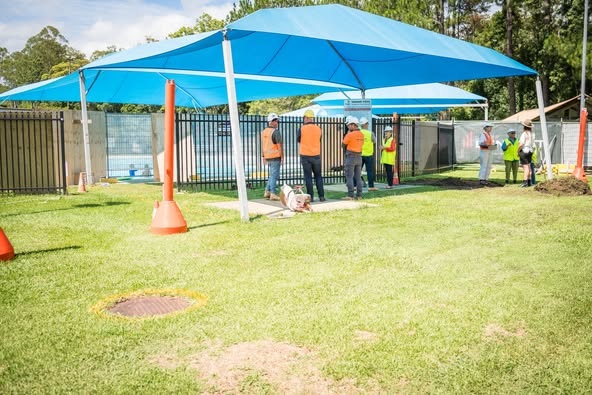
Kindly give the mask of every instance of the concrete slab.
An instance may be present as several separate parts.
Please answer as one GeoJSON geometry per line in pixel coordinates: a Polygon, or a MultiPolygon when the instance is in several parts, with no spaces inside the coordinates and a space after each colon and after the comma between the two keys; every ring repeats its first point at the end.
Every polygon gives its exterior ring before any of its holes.
{"type": "MultiPolygon", "coordinates": [[[[382,191],[386,192],[418,187],[418,185],[405,184],[399,185],[395,185],[390,189],[386,189],[387,184],[383,183],[375,183],[375,187],[382,191]]],[[[345,184],[333,184],[324,186],[325,190],[335,192],[342,192],[347,193],[347,188],[345,184]]],[[[369,193],[373,192],[368,190],[367,186],[363,190],[363,194],[369,193]]]]}
{"type": "MultiPolygon", "coordinates": [[[[263,215],[273,218],[288,218],[300,213],[294,212],[286,208],[278,201],[271,201],[263,199],[257,199],[248,201],[248,210],[250,214],[263,215]]],[[[327,199],[325,202],[315,201],[311,203],[313,212],[323,212],[339,210],[358,209],[364,207],[372,207],[376,205],[360,201],[354,201],[327,199]]],[[[209,203],[208,205],[219,208],[236,210],[240,211],[240,201],[226,201],[222,202],[209,203]]]]}

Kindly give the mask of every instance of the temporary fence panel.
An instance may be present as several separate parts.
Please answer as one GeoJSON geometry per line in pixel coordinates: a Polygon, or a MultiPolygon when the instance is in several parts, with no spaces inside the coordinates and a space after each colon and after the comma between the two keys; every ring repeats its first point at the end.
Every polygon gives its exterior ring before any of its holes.
{"type": "Polygon", "coordinates": [[[42,193],[67,193],[66,174],[66,164],[64,154],[64,122],[63,113],[35,112],[0,112],[0,192],[25,193],[31,194],[42,193]]]}
{"type": "MultiPolygon", "coordinates": [[[[480,135],[483,133],[483,121],[455,121],[455,150],[457,163],[479,163],[479,147],[478,143],[480,135]]],[[[503,153],[501,147],[502,143],[508,136],[507,132],[511,128],[517,131],[517,139],[522,134],[523,126],[518,122],[497,122],[493,121],[492,137],[499,148],[493,152],[493,164],[504,164],[503,153]]],[[[562,163],[563,142],[562,131],[563,126],[561,122],[547,122],[548,135],[551,152],[551,163],[562,163]]],[[[535,142],[541,152],[543,145],[540,123],[533,123],[534,127],[535,142]]]]}

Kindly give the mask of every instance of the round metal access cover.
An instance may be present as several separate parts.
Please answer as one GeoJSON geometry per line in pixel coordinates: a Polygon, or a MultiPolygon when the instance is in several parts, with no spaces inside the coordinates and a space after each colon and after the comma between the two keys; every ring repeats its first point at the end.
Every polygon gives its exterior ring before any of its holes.
{"type": "Polygon", "coordinates": [[[184,297],[178,296],[148,295],[140,295],[124,299],[115,304],[107,310],[112,314],[116,314],[128,317],[144,317],[161,315],[165,315],[177,311],[183,310],[193,305],[192,301],[184,297]]]}

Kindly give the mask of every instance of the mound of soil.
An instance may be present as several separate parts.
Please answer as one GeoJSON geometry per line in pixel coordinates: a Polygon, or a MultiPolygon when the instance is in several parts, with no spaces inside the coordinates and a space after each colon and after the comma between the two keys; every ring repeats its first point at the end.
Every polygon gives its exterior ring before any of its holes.
{"type": "Polygon", "coordinates": [[[503,185],[490,181],[483,185],[477,180],[471,180],[463,179],[455,177],[447,177],[449,178],[437,179],[420,179],[411,181],[408,183],[414,184],[418,184],[435,186],[440,187],[447,189],[457,189],[461,190],[494,187],[503,187],[503,185]]]}
{"type": "Polygon", "coordinates": [[[590,186],[586,183],[572,176],[560,177],[550,180],[538,183],[534,187],[535,190],[542,193],[547,193],[559,196],[591,195],[592,193],[590,186]]]}

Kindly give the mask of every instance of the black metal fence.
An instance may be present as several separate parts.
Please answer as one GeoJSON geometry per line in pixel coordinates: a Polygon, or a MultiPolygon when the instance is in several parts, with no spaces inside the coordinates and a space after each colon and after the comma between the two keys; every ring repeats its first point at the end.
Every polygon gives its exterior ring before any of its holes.
{"type": "Polygon", "coordinates": [[[64,120],[63,113],[35,112],[0,112],[0,193],[23,193],[30,194],[53,193],[67,193],[66,172],[66,164],[64,152],[64,120]]]}
{"type": "MultiPolygon", "coordinates": [[[[176,114],[176,180],[179,189],[231,189],[236,187],[236,177],[230,123],[227,116],[222,116],[199,114],[176,114]]],[[[454,158],[454,126],[432,122],[400,121],[394,125],[391,118],[374,118],[372,127],[377,139],[377,146],[382,141],[384,128],[390,125],[399,130],[399,177],[407,177],[435,172],[452,166],[454,158]]],[[[260,134],[267,124],[264,116],[241,116],[239,120],[246,181],[249,187],[256,188],[264,186],[267,179],[267,170],[261,158],[260,134]]],[[[321,156],[324,181],[329,184],[344,182],[342,168],[344,155],[341,144],[345,128],[342,118],[323,118],[314,119],[323,131],[321,156]]],[[[285,158],[281,169],[279,182],[291,184],[302,183],[303,175],[299,157],[299,148],[296,137],[303,120],[298,117],[280,117],[280,127],[283,137],[285,158]]],[[[376,182],[385,182],[386,173],[380,163],[380,156],[375,149],[376,173],[376,182]]]]}
{"type": "MultiPolygon", "coordinates": [[[[0,192],[29,193],[66,193],[67,186],[63,113],[0,112],[0,192]]],[[[189,114],[178,113],[176,117],[176,154],[175,179],[179,189],[236,189],[236,176],[230,124],[227,115],[189,114]]],[[[106,160],[107,174],[111,177],[152,175],[157,158],[163,151],[163,114],[105,114],[105,152],[92,152],[100,159],[106,160]]],[[[382,140],[384,128],[389,125],[399,132],[398,173],[401,178],[436,172],[451,167],[455,160],[453,125],[433,122],[403,121],[393,124],[392,118],[373,118],[372,128],[377,136],[377,147],[382,140]]],[[[268,177],[261,155],[260,133],[266,126],[266,117],[245,115],[240,117],[241,140],[246,180],[249,186],[254,188],[263,187],[268,177]]],[[[322,165],[324,181],[328,184],[344,182],[342,167],[344,157],[341,142],[346,128],[341,118],[322,118],[315,119],[323,131],[322,144],[322,165]]],[[[280,128],[284,141],[285,158],[280,175],[280,183],[301,184],[303,179],[296,136],[302,122],[301,117],[280,117],[280,128]]],[[[386,182],[385,173],[376,149],[376,182],[386,182]]],[[[80,155],[76,146],[66,144],[70,155],[80,155]]],[[[90,148],[99,149],[96,145],[90,148]]]]}

